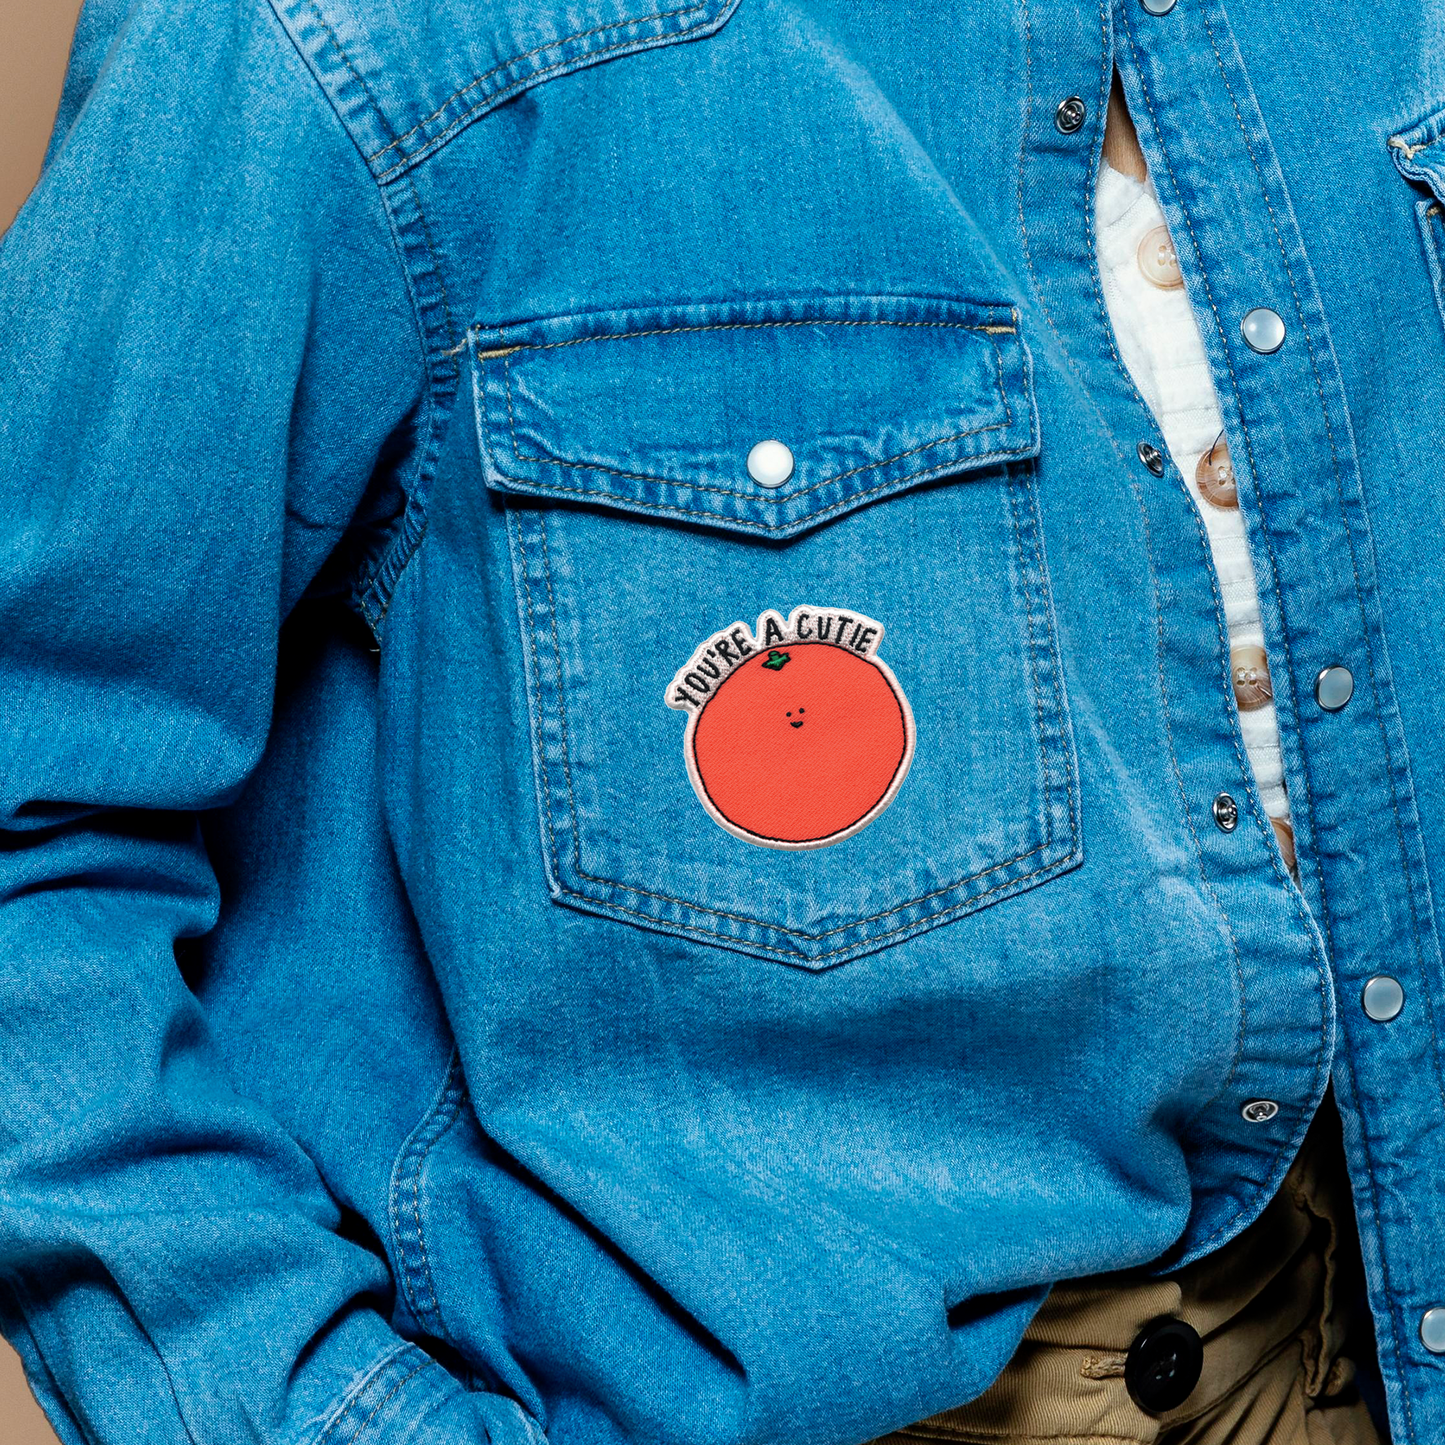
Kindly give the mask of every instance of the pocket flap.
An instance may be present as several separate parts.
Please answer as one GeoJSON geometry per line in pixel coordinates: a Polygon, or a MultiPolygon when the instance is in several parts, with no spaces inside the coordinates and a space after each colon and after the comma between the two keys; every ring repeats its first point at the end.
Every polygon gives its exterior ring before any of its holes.
{"type": "Polygon", "coordinates": [[[499,492],[598,504],[774,538],[788,538],[854,508],[926,481],[1039,451],[1030,362],[1012,306],[911,296],[847,297],[695,305],[582,314],[475,330],[472,334],[480,450],[488,486],[499,492]],[[750,452],[762,441],[783,444],[763,450],[750,466],[750,452]]]}

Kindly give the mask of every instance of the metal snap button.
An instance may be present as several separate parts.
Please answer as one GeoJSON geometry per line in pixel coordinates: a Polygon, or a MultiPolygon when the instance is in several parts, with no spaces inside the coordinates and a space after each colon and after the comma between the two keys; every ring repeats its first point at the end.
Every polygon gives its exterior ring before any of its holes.
{"type": "Polygon", "coordinates": [[[1403,1008],[1405,997],[1403,988],[1399,981],[1389,975],[1376,975],[1367,980],[1362,990],[1361,1000],[1364,1011],[1372,1021],[1387,1022],[1397,1017],[1403,1008]]]}
{"type": "Polygon", "coordinates": [[[1221,831],[1232,832],[1237,825],[1239,815],[1237,802],[1227,793],[1221,793],[1213,801],[1211,810],[1214,821],[1221,831]]]}
{"type": "Polygon", "coordinates": [[[1283,345],[1286,335],[1284,322],[1278,313],[1268,307],[1258,307],[1247,312],[1241,323],[1241,329],[1244,340],[1255,351],[1262,354],[1270,354],[1276,351],[1283,345]]]}
{"type": "Polygon", "coordinates": [[[1160,1316],[1145,1324],[1131,1345],[1125,1359],[1124,1374],[1126,1390],[1141,1409],[1150,1414],[1163,1414],[1183,1404],[1200,1380],[1203,1363],[1203,1347],[1199,1334],[1184,1321],[1171,1316],[1160,1316]]]}
{"type": "Polygon", "coordinates": [[[1159,477],[1163,475],[1165,468],[1165,462],[1162,452],[1150,442],[1142,441],[1137,445],[1137,454],[1140,460],[1154,476],[1159,477]]]}
{"type": "Polygon", "coordinates": [[[1354,683],[1352,672],[1346,666],[1335,664],[1322,669],[1315,680],[1315,694],[1318,705],[1327,712],[1341,711],[1350,701],[1353,695],[1354,683]]]}
{"type": "Polygon", "coordinates": [[[780,487],[786,483],[793,474],[794,466],[793,454],[785,444],[775,439],[769,439],[756,443],[747,454],[746,466],[750,477],[760,486],[771,489],[780,487]]]}
{"type": "Polygon", "coordinates": [[[1080,130],[1084,123],[1087,113],[1085,104],[1079,96],[1075,95],[1067,98],[1058,105],[1055,115],[1056,128],[1063,134],[1070,135],[1080,130]]]}
{"type": "Polygon", "coordinates": [[[1141,7],[1151,15],[1160,16],[1167,15],[1175,6],[1178,0],[1140,0],[1141,7]]]}
{"type": "Polygon", "coordinates": [[[1241,1112],[1243,1118],[1250,1123],[1262,1123],[1273,1119],[1279,1112],[1280,1106],[1276,1101],[1265,1099],[1248,1100],[1242,1107],[1241,1112]]]}

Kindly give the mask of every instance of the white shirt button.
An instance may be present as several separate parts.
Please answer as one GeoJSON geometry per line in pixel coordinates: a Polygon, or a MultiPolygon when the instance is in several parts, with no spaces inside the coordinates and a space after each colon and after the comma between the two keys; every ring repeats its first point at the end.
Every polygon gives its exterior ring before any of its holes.
{"type": "Polygon", "coordinates": [[[769,439],[755,443],[748,454],[746,464],[749,475],[760,486],[771,489],[784,485],[793,474],[794,466],[793,454],[785,444],[775,439],[769,439]]]}
{"type": "Polygon", "coordinates": [[[1184,283],[1176,252],[1167,226],[1159,225],[1147,232],[1138,245],[1136,259],[1140,272],[1149,283],[1163,290],[1180,289],[1184,283]]]}

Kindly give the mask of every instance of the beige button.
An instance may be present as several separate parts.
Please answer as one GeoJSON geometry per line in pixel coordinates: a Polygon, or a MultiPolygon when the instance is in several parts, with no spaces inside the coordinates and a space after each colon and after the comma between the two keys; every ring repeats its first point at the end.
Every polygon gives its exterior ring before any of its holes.
{"type": "Polygon", "coordinates": [[[1137,260],[1141,274],[1152,284],[1161,289],[1180,289],[1183,285],[1183,279],[1172,239],[1166,226],[1161,225],[1153,228],[1142,238],[1137,250],[1137,260]]]}
{"type": "Polygon", "coordinates": [[[1231,649],[1230,661],[1235,698],[1240,712],[1257,710],[1274,700],[1265,651],[1260,647],[1249,644],[1231,649]]]}
{"type": "Polygon", "coordinates": [[[1227,443],[1222,435],[1197,463],[1195,477],[1196,484],[1205,501],[1220,509],[1229,509],[1238,507],[1237,486],[1227,443]]]}
{"type": "Polygon", "coordinates": [[[1286,866],[1292,874],[1297,870],[1297,862],[1293,828],[1287,819],[1271,817],[1270,822],[1286,866]]]}

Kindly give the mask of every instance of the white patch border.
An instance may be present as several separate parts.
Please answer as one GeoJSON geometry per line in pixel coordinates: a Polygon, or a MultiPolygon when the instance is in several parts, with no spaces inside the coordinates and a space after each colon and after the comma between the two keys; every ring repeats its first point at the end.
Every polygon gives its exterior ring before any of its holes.
{"type": "Polygon", "coordinates": [[[802,851],[834,846],[866,828],[890,806],[910,770],[916,744],[916,728],[911,705],[895,673],[876,655],[884,637],[884,625],[862,614],[835,607],[821,607],[804,604],[794,607],[786,619],[774,608],[760,613],[754,630],[741,620],[713,633],[696,648],[686,664],[677,671],[663,696],[667,707],[688,714],[683,743],[687,773],[695,793],[708,815],[728,833],[754,845],[785,851],[802,851]],[[689,674],[711,676],[706,667],[727,663],[727,672],[716,677],[718,685],[755,652],[801,643],[820,643],[867,658],[882,673],[899,704],[904,721],[905,741],[903,756],[885,793],[862,818],[840,831],[815,840],[787,841],[762,837],[730,821],[714,805],[702,781],[695,759],[694,738],[698,720],[715,690],[710,688],[699,703],[689,701],[698,688],[686,681],[689,674]],[[854,640],[864,633],[862,647],[798,633],[800,622],[820,616],[855,624],[854,640]],[[759,641],[769,633],[768,622],[783,636],[776,641],[759,641]],[[730,649],[739,653],[737,661],[728,663],[725,654],[730,649]]]}

